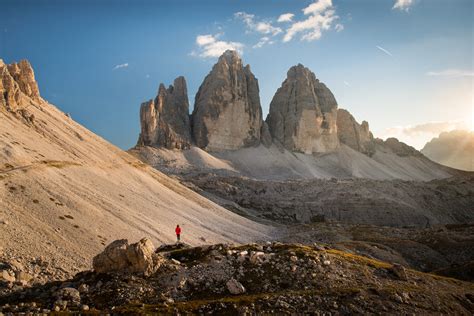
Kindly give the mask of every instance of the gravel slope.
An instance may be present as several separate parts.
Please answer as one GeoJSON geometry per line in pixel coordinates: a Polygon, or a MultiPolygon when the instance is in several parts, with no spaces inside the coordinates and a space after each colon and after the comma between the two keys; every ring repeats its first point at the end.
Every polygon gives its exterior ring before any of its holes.
{"type": "Polygon", "coordinates": [[[28,107],[27,111],[35,116],[34,123],[29,123],[20,116],[0,109],[0,255],[7,259],[15,257],[22,261],[42,256],[53,264],[69,271],[75,271],[89,267],[91,257],[102,249],[104,244],[119,238],[138,239],[148,235],[156,244],[174,242],[174,226],[179,223],[182,227],[184,241],[193,245],[212,242],[246,242],[269,239],[272,232],[271,227],[258,224],[228,211],[181,185],[175,180],[144,164],[86,129],[50,104],[42,102],[28,107]]]}

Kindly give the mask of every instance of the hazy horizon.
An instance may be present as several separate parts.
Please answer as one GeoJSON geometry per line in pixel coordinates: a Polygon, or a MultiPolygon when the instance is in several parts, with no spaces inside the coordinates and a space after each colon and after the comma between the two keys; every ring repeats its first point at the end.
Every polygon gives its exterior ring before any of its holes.
{"type": "Polygon", "coordinates": [[[74,119],[120,147],[127,149],[135,145],[139,132],[139,107],[141,102],[155,97],[159,83],[169,86],[178,75],[186,76],[191,111],[195,94],[220,53],[229,48],[238,50],[259,81],[261,102],[265,118],[272,97],[285,78],[289,66],[302,63],[333,91],[340,107],[349,110],[359,122],[367,120],[375,136],[383,138],[394,136],[418,149],[441,132],[456,129],[473,130],[473,2],[465,0],[449,1],[405,0],[363,1],[278,1],[254,3],[250,1],[226,3],[214,1],[191,2],[187,1],[67,1],[3,1],[0,16],[0,57],[7,63],[27,58],[33,66],[43,97],[71,115],[74,119]]]}

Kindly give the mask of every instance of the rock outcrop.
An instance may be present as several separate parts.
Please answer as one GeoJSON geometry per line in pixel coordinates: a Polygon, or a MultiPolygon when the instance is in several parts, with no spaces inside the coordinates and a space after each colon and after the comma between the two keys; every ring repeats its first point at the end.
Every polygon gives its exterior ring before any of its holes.
{"type": "Polygon", "coordinates": [[[327,152],[336,149],[339,145],[336,122],[337,112],[337,102],[330,90],[324,84],[320,82],[310,70],[300,64],[289,69],[286,79],[277,91],[270,104],[270,111],[266,121],[273,139],[279,141],[287,150],[301,152],[308,154],[319,152],[327,152]]]}
{"type": "Polygon", "coordinates": [[[356,121],[354,117],[346,110],[342,109],[338,109],[337,116],[337,128],[339,141],[355,150],[363,153],[371,157],[375,152],[375,144],[373,135],[370,131],[368,122],[364,121],[360,124],[356,121]]]}
{"type": "Polygon", "coordinates": [[[163,84],[160,84],[157,97],[142,104],[140,110],[141,133],[137,144],[143,146],[164,147],[169,148],[186,149],[190,147],[191,143],[191,135],[189,115],[189,105],[187,91],[186,82],[184,77],[179,77],[174,80],[174,85],[170,85],[167,90],[163,84]]]}
{"type": "Polygon", "coordinates": [[[232,150],[259,144],[262,125],[262,112],[260,102],[258,81],[252,73],[249,65],[244,67],[240,58],[236,52],[227,50],[219,59],[201,85],[195,99],[195,105],[192,117],[192,126],[194,139],[198,147],[211,151],[232,150]]]}
{"type": "Polygon", "coordinates": [[[7,109],[9,111],[15,111],[20,110],[29,105],[33,101],[41,102],[41,99],[37,83],[35,79],[34,72],[30,64],[27,60],[23,60],[18,63],[6,64],[0,58],[0,106],[7,109]]]}
{"type": "Polygon", "coordinates": [[[155,249],[151,241],[146,238],[144,238],[137,243],[129,245],[127,239],[117,240],[108,245],[104,250],[104,251],[93,258],[93,268],[95,272],[100,273],[122,272],[131,273],[141,273],[147,276],[155,272],[161,264],[159,255],[154,253],[155,249]]]}
{"type": "Polygon", "coordinates": [[[410,146],[403,142],[400,142],[397,138],[391,137],[392,138],[388,138],[384,141],[380,139],[377,138],[375,141],[376,144],[380,146],[384,149],[388,149],[393,153],[401,157],[405,157],[412,156],[419,157],[424,155],[413,147],[411,146],[410,146]]]}

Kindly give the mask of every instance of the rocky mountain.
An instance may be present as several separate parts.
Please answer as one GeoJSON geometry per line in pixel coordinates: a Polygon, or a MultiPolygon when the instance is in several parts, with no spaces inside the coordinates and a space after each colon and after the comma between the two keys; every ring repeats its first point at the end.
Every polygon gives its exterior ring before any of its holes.
{"type": "Polygon", "coordinates": [[[179,77],[174,80],[174,85],[170,85],[167,90],[163,84],[160,84],[156,98],[143,103],[140,109],[141,131],[137,145],[148,146],[183,149],[188,149],[191,145],[191,128],[189,116],[189,104],[187,92],[186,82],[184,77],[179,77]]]}
{"type": "Polygon", "coordinates": [[[260,103],[258,82],[248,65],[244,67],[241,59],[235,51],[226,51],[219,59],[201,85],[195,99],[195,104],[192,116],[192,125],[193,135],[197,146],[209,151],[234,150],[259,144],[262,126],[262,112],[260,103]]]}
{"type": "Polygon", "coordinates": [[[360,125],[354,118],[347,110],[343,109],[338,109],[337,116],[337,132],[340,142],[346,145],[355,150],[365,154],[371,157],[375,152],[375,147],[374,138],[372,134],[369,129],[369,125],[367,121],[363,121],[360,125]]]}
{"type": "Polygon", "coordinates": [[[447,132],[441,133],[438,137],[434,138],[425,145],[421,152],[432,160],[444,165],[454,168],[470,171],[474,171],[474,132],[459,130],[447,132]]]}
{"type": "MultiPolygon", "coordinates": [[[[245,242],[269,238],[273,229],[241,217],[217,205],[109,143],[85,128],[54,106],[41,99],[33,71],[27,61],[7,66],[1,61],[0,68],[1,97],[0,110],[0,284],[3,266],[6,261],[23,273],[29,267],[34,267],[28,272],[36,281],[54,276],[60,278],[89,266],[93,255],[112,240],[146,235],[155,242],[171,242],[175,240],[174,227],[178,224],[183,227],[183,239],[188,243],[197,245],[206,242],[245,242]],[[40,267],[45,268],[43,272],[35,269],[40,267]]],[[[184,81],[177,80],[173,89],[161,92],[166,101],[176,99],[176,89],[184,91],[184,81]]]]}
{"type": "Polygon", "coordinates": [[[337,134],[337,102],[330,90],[321,82],[315,77],[314,73],[299,63],[298,65],[290,68],[286,79],[277,91],[270,104],[269,114],[266,120],[268,124],[271,135],[288,150],[298,152],[302,152],[307,154],[332,151],[336,149],[339,145],[337,134]]]}

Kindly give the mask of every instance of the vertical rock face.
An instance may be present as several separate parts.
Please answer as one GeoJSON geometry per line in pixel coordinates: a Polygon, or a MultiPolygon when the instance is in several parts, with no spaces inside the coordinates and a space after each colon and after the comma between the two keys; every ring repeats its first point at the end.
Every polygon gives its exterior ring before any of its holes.
{"type": "Polygon", "coordinates": [[[259,144],[262,125],[262,112],[260,103],[258,82],[248,66],[243,67],[241,59],[235,51],[226,51],[219,59],[200,87],[195,99],[195,107],[192,115],[193,135],[197,146],[210,151],[229,150],[235,150],[240,148],[259,144]]]}
{"type": "Polygon", "coordinates": [[[337,112],[337,103],[332,93],[324,84],[320,82],[310,70],[299,63],[289,69],[286,79],[276,93],[271,102],[269,114],[266,120],[273,139],[279,141],[287,150],[302,152],[308,154],[319,152],[325,152],[335,150],[339,145],[336,122],[337,112]]]}
{"type": "Polygon", "coordinates": [[[18,63],[13,63],[9,65],[5,64],[0,58],[0,106],[5,108],[10,111],[14,111],[19,110],[30,104],[31,100],[37,101],[41,100],[37,83],[35,79],[33,70],[29,62],[25,60],[23,60],[18,63]]]}
{"type": "Polygon", "coordinates": [[[337,115],[337,127],[339,139],[340,142],[345,144],[355,150],[363,153],[371,157],[375,152],[375,145],[374,138],[372,134],[369,129],[369,125],[367,121],[363,121],[362,124],[358,124],[358,123],[355,119],[348,111],[343,109],[339,109],[337,115]]]}
{"type": "Polygon", "coordinates": [[[183,149],[189,148],[191,144],[190,124],[189,115],[189,106],[186,83],[184,77],[178,77],[167,90],[164,85],[160,84],[157,97],[142,104],[140,111],[141,131],[137,145],[183,149]]]}

